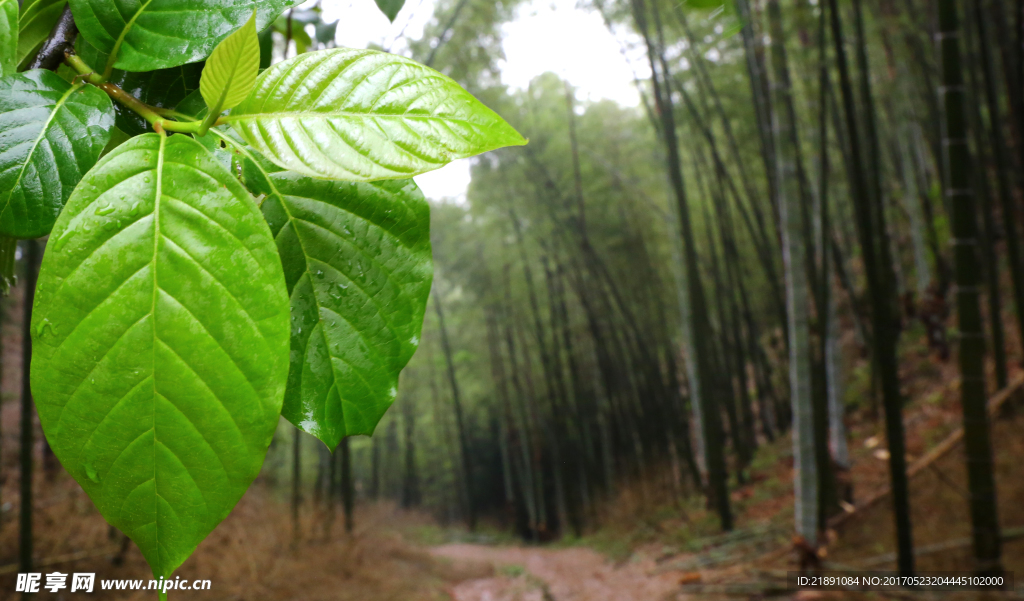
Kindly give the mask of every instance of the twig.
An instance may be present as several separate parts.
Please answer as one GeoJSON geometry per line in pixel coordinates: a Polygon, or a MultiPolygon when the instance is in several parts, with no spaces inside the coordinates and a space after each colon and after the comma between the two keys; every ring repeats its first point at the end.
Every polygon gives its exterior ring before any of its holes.
{"type": "Polygon", "coordinates": [[[680,587],[680,592],[687,595],[702,595],[713,594],[727,596],[740,596],[744,597],[759,596],[779,596],[794,593],[785,581],[769,581],[768,582],[728,583],[686,584],[680,587]]]}
{"type": "Polygon", "coordinates": [[[468,0],[459,0],[450,18],[447,22],[441,33],[438,37],[436,43],[432,48],[424,64],[429,67],[432,67],[438,51],[447,41],[448,34],[450,33],[460,13],[468,2],[468,0]]]}
{"type": "MultiPolygon", "coordinates": [[[[907,471],[908,480],[912,478],[957,447],[963,438],[964,432],[962,426],[952,433],[942,442],[910,466],[907,471]]],[[[988,416],[993,417],[998,415],[999,410],[1013,398],[1020,395],[1024,392],[1024,377],[1020,377],[1003,389],[991,397],[988,401],[988,416]]],[[[889,486],[877,491],[861,503],[857,505],[854,512],[842,514],[830,520],[829,527],[834,529],[849,521],[852,516],[858,515],[863,511],[889,496],[891,492],[889,486]]]]}
{"type": "Polygon", "coordinates": [[[170,120],[164,118],[165,111],[149,105],[136,98],[115,84],[106,80],[74,53],[73,49],[67,49],[64,54],[64,59],[68,66],[75,70],[80,78],[102,90],[112,99],[117,101],[146,119],[157,133],[164,131],[197,134],[202,135],[206,132],[201,131],[201,123],[197,121],[181,122],[170,120]]]}
{"type": "Polygon", "coordinates": [[[38,69],[55,70],[63,60],[65,51],[72,48],[78,32],[69,4],[64,9],[56,23],[34,59],[28,66],[28,69],[38,69]]]}
{"type": "MultiPolygon", "coordinates": [[[[929,545],[919,546],[914,549],[914,556],[919,557],[939,553],[944,551],[967,547],[973,544],[973,537],[963,537],[929,545]]],[[[896,561],[896,553],[888,553],[853,562],[861,569],[877,566],[896,561]]],[[[999,539],[1004,543],[1024,538],[1024,527],[1003,529],[999,539]]]]}

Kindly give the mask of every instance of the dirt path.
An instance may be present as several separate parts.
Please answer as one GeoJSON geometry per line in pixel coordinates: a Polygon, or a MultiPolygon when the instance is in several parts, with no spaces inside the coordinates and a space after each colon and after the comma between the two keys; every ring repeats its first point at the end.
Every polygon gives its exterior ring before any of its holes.
{"type": "Polygon", "coordinates": [[[668,593],[678,589],[679,573],[673,572],[654,574],[655,561],[641,553],[623,565],[617,565],[593,550],[577,548],[494,547],[470,544],[452,544],[432,548],[431,553],[435,556],[447,558],[457,563],[464,562],[488,563],[494,566],[496,576],[470,580],[459,583],[450,591],[455,601],[645,601],[661,599],[668,593]]]}

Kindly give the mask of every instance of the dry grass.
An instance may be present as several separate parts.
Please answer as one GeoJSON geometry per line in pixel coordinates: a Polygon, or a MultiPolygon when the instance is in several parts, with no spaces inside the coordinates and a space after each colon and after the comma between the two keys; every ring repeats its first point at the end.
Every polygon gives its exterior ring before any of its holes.
{"type": "MultiPolygon", "coordinates": [[[[175,591],[169,594],[176,599],[270,600],[299,599],[311,601],[411,601],[449,599],[448,589],[458,581],[491,575],[488,565],[449,561],[431,556],[427,551],[408,543],[401,534],[422,524],[425,518],[383,504],[363,507],[356,513],[357,530],[349,537],[336,522],[330,537],[324,529],[325,516],[306,507],[301,540],[295,544],[287,506],[272,499],[267,489],[256,484],[227,519],[200,546],[196,553],[175,573],[185,579],[211,579],[213,590],[200,592],[175,591]]],[[[40,483],[36,520],[36,556],[42,560],[78,552],[117,548],[120,539],[108,540],[108,528],[77,484],[64,476],[54,483],[40,483]]],[[[42,571],[95,572],[98,579],[150,579],[149,567],[134,545],[128,545],[121,565],[113,564],[114,551],[37,570],[42,571]]],[[[0,563],[16,562],[17,544],[16,524],[9,522],[0,533],[0,563]]],[[[155,599],[153,592],[98,592],[91,597],[102,600],[155,599]]],[[[0,575],[0,599],[14,598],[14,573],[0,575]]]]}

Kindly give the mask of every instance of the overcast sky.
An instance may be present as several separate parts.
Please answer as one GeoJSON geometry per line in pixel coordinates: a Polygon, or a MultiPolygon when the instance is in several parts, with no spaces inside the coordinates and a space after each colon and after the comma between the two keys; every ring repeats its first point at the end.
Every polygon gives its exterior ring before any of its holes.
{"type": "MultiPolygon", "coordinates": [[[[547,71],[557,73],[577,88],[577,97],[581,100],[611,99],[623,105],[634,106],[640,102],[633,83],[633,73],[620,51],[620,46],[596,12],[576,8],[576,0],[529,0],[518,11],[515,19],[503,26],[503,44],[506,60],[500,62],[502,82],[512,88],[524,89],[531,79],[547,71]]],[[[408,0],[393,25],[377,8],[373,0],[328,0],[324,5],[325,21],[339,20],[337,41],[340,45],[359,48],[375,43],[396,52],[406,50],[405,38],[419,39],[432,15],[434,0],[408,0]]],[[[468,159],[455,162],[441,169],[414,178],[429,198],[463,198],[470,180],[469,163],[468,159]]],[[[649,76],[641,56],[634,50],[630,55],[641,79],[649,76]]]]}

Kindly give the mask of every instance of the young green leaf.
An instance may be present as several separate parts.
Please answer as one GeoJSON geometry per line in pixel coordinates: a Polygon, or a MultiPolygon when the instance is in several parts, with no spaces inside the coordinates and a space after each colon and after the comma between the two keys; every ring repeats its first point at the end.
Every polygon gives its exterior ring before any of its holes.
{"type": "Polygon", "coordinates": [[[393,23],[404,4],[405,0],[375,0],[380,11],[393,23]]]}
{"type": "Polygon", "coordinates": [[[109,139],[115,120],[114,109],[108,96],[95,87],[81,84],[73,86],[51,71],[34,70],[0,78],[0,234],[20,238],[33,238],[47,234],[72,191],[82,177],[96,162],[109,139]]]}
{"type": "Polygon", "coordinates": [[[145,134],[117,147],[88,174],[57,221],[42,264],[33,312],[32,389],[45,435],[61,463],[89,495],[103,517],[135,541],[157,576],[170,576],[233,507],[257,475],[278,422],[288,370],[289,308],[283,273],[270,231],[245,189],[196,142],[187,136],[145,134]]]}
{"type": "Polygon", "coordinates": [[[314,179],[287,172],[270,174],[260,169],[258,157],[245,162],[251,189],[266,196],[261,208],[274,234],[285,272],[292,308],[291,367],[282,415],[298,427],[322,440],[330,448],[334,448],[343,436],[371,433],[397,395],[398,376],[417,348],[432,277],[428,205],[412,180],[365,183],[336,182],[314,179]]]}
{"type": "Polygon", "coordinates": [[[19,21],[19,8],[17,0],[0,0],[0,77],[15,73],[18,64],[17,57],[19,21]]]}
{"type": "MultiPolygon", "coordinates": [[[[284,9],[296,3],[296,0],[242,0],[235,2],[214,0],[71,0],[71,7],[81,35],[102,52],[117,55],[114,67],[130,71],[146,71],[177,66],[206,58],[219,42],[237,29],[249,19],[255,8],[257,12],[257,29],[261,29],[276,18],[284,9]]],[[[99,70],[103,65],[92,65],[99,70]]]]}
{"type": "Polygon", "coordinates": [[[62,13],[67,0],[25,0],[20,10],[17,63],[21,64],[33,55],[47,37],[62,13]]]}
{"type": "Polygon", "coordinates": [[[200,82],[200,91],[211,114],[218,115],[223,111],[234,107],[244,100],[252,88],[258,75],[260,62],[260,46],[255,21],[256,15],[255,10],[251,17],[241,28],[224,39],[214,50],[207,61],[200,82]]]}
{"type": "Polygon", "coordinates": [[[526,142],[512,127],[448,77],[405,58],[378,51],[339,48],[304,54],[272,66],[260,75],[250,95],[225,118],[251,146],[284,168],[313,177],[359,181],[406,178],[438,168],[451,161],[510,145],[522,145],[526,142]]]}

